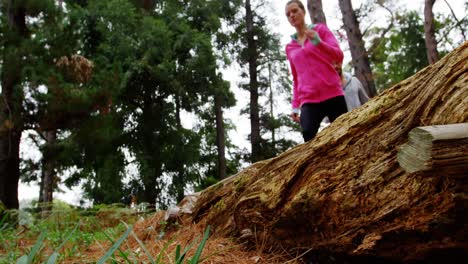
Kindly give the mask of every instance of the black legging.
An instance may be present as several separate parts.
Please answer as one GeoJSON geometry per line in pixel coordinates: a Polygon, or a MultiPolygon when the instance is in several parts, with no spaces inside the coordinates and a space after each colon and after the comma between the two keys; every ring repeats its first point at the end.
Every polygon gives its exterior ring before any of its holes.
{"type": "Polygon", "coordinates": [[[304,141],[306,142],[314,138],[318,131],[321,122],[325,116],[329,116],[328,117],[331,123],[338,117],[342,114],[347,113],[347,107],[344,95],[335,97],[319,103],[305,103],[301,108],[300,120],[304,141]]]}

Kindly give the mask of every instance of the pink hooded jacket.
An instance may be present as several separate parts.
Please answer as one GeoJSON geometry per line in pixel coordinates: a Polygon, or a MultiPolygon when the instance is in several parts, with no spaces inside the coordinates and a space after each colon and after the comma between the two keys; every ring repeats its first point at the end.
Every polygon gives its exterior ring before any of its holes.
{"type": "Polygon", "coordinates": [[[295,112],[305,103],[318,103],[337,96],[343,95],[340,78],[334,67],[335,64],[341,64],[343,60],[343,54],[335,37],[325,24],[317,24],[308,27],[318,33],[314,39],[305,39],[303,46],[297,42],[297,34],[291,35],[292,39],[290,43],[286,45],[286,54],[290,64],[293,77],[293,93],[292,106],[295,112]]]}

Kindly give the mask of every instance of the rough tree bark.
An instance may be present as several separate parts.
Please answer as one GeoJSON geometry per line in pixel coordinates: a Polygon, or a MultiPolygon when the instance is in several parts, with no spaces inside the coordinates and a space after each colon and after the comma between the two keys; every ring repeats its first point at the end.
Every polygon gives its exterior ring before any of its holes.
{"type": "Polygon", "coordinates": [[[46,213],[52,209],[53,195],[55,184],[54,178],[56,177],[55,170],[55,165],[56,153],[55,148],[57,137],[56,131],[47,131],[43,133],[46,143],[45,151],[43,151],[42,169],[41,178],[40,189],[39,202],[44,204],[42,211],[46,213]]]}
{"type": "Polygon", "coordinates": [[[438,56],[437,43],[435,36],[435,28],[433,11],[432,11],[435,0],[425,0],[424,11],[424,20],[425,42],[428,61],[430,64],[434,63],[438,60],[439,54],[438,56]]]}
{"type": "Polygon", "coordinates": [[[359,23],[355,14],[350,0],[339,0],[339,4],[343,19],[344,28],[345,28],[351,53],[352,59],[352,63],[355,70],[356,76],[361,82],[366,90],[366,91],[371,97],[376,95],[376,89],[371,69],[367,51],[366,51],[362,37],[362,34],[359,27],[359,23]]]}
{"type": "MultiPolygon", "coordinates": [[[[268,80],[269,100],[269,114],[271,119],[273,120],[274,118],[274,96],[272,84],[272,66],[270,62],[268,64],[268,80]]],[[[276,149],[276,130],[274,125],[272,125],[271,128],[271,142],[274,149],[276,149]]]]}
{"type": "Polygon", "coordinates": [[[21,74],[23,65],[22,56],[22,43],[28,36],[26,24],[26,10],[19,4],[15,4],[12,0],[4,1],[4,12],[7,17],[7,23],[9,32],[4,33],[5,37],[3,41],[3,64],[1,68],[1,85],[0,116],[0,201],[8,208],[13,208],[17,209],[19,207],[18,196],[18,186],[20,173],[19,166],[19,148],[23,125],[21,114],[23,97],[23,92],[20,86],[21,82],[21,74]]]}
{"type": "Polygon", "coordinates": [[[250,117],[251,131],[250,135],[251,147],[251,161],[254,162],[261,160],[261,146],[259,110],[258,99],[259,95],[258,88],[259,87],[257,75],[258,59],[257,44],[254,38],[254,29],[253,14],[250,0],[246,0],[245,3],[246,17],[245,15],[246,31],[247,45],[248,55],[249,75],[250,81],[249,79],[250,103],[249,105],[250,109],[250,117]]]}
{"type": "Polygon", "coordinates": [[[152,12],[154,9],[157,3],[156,2],[158,1],[152,0],[134,0],[135,4],[139,7],[142,8],[148,12],[152,12]]]}
{"type": "Polygon", "coordinates": [[[223,96],[218,94],[215,97],[215,102],[216,124],[216,134],[217,156],[217,163],[218,179],[224,179],[227,177],[226,173],[227,167],[226,169],[225,144],[225,134],[223,114],[222,105],[223,96]]]}
{"type": "MultiPolygon", "coordinates": [[[[180,164],[181,166],[178,166],[177,172],[176,173],[173,177],[172,181],[172,185],[174,186],[176,193],[176,199],[179,203],[184,197],[185,189],[185,184],[184,177],[185,173],[184,166],[182,166],[183,160],[182,161],[180,155],[176,155],[175,160],[176,158],[176,164],[180,164]]],[[[179,131],[181,131],[183,127],[181,123],[181,100],[179,95],[177,95],[176,98],[176,126],[179,131]]],[[[181,141],[178,147],[182,146],[184,145],[181,141]]],[[[180,152],[183,149],[179,149],[180,152]]]]}
{"type": "Polygon", "coordinates": [[[408,141],[408,134],[413,128],[421,126],[468,122],[468,41],[466,43],[436,63],[425,68],[412,77],[392,87],[360,108],[342,116],[321,132],[314,140],[296,147],[274,158],[256,163],[237,174],[201,192],[191,220],[203,224],[210,224],[218,234],[235,235],[251,241],[264,241],[264,248],[279,246],[292,251],[299,248],[318,254],[325,252],[350,257],[370,256],[402,262],[431,260],[438,264],[444,256],[448,258],[445,263],[450,263],[450,257],[467,256],[468,169],[458,175],[445,175],[440,172],[431,171],[407,173],[397,163],[398,148],[408,141]]]}
{"type": "Polygon", "coordinates": [[[310,16],[311,20],[313,24],[322,23],[326,24],[326,19],[325,15],[323,11],[322,5],[322,1],[320,0],[308,0],[307,2],[307,6],[310,16]]]}

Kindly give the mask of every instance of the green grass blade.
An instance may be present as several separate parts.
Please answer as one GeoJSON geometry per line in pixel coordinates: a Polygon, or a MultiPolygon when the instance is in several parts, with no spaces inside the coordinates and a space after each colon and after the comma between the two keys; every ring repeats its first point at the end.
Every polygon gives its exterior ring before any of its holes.
{"type": "Polygon", "coordinates": [[[17,264],[28,264],[32,263],[33,260],[35,255],[39,250],[45,238],[45,232],[42,232],[39,237],[32,249],[29,255],[25,255],[20,258],[17,260],[17,264]]]}
{"type": "Polygon", "coordinates": [[[27,255],[24,255],[18,259],[16,263],[17,264],[28,264],[28,260],[29,260],[27,255]]]}
{"type": "Polygon", "coordinates": [[[72,236],[77,229],[80,224],[80,222],[76,224],[74,228],[67,236],[62,242],[54,251],[52,255],[48,258],[47,263],[48,264],[52,264],[56,263],[57,260],[60,254],[58,252],[72,236]]]}
{"type": "Polygon", "coordinates": [[[79,225],[80,227],[81,222],[78,222],[75,226],[74,228],[68,235],[64,241],[62,241],[62,242],[55,250],[57,253],[65,244],[72,236],[75,232],[77,229],[79,225]]]}
{"type": "MultiPolygon", "coordinates": [[[[155,264],[157,264],[156,263],[147,249],[144,244],[138,237],[134,232],[131,232],[132,235],[139,244],[140,246],[148,257],[150,261],[150,263],[155,264]]],[[[122,220],[122,222],[128,229],[128,225],[124,222],[122,220]]]]}
{"type": "MultiPolygon", "coordinates": [[[[7,220],[10,214],[8,211],[5,211],[3,216],[0,220],[0,231],[1,231],[7,228],[8,226],[7,220]]],[[[0,211],[1,213],[1,208],[0,211]]]]}
{"type": "Polygon", "coordinates": [[[40,249],[40,247],[41,247],[46,235],[46,232],[42,232],[39,237],[32,249],[28,257],[28,263],[32,263],[33,260],[36,254],[40,249]]]}
{"type": "Polygon", "coordinates": [[[161,259],[166,250],[172,242],[173,239],[170,239],[168,242],[167,241],[158,255],[158,258],[156,259],[156,263],[159,263],[157,264],[161,263],[161,259]]]}
{"type": "Polygon", "coordinates": [[[47,263],[48,264],[54,264],[56,263],[58,258],[60,254],[57,252],[55,252],[48,258],[47,263]]]}
{"type": "Polygon", "coordinates": [[[104,230],[102,230],[102,232],[107,239],[108,240],[112,243],[114,243],[114,241],[112,237],[104,230]]]}
{"type": "MultiPolygon", "coordinates": [[[[113,238],[110,237],[104,229],[97,221],[97,220],[94,219],[94,224],[96,224],[100,229],[106,238],[112,243],[114,243],[114,242],[113,238]]],[[[119,247],[118,249],[119,251],[122,255],[125,260],[129,263],[131,263],[126,256],[126,255],[119,247]]]]}
{"type": "Polygon", "coordinates": [[[98,264],[104,264],[107,259],[119,248],[122,243],[128,236],[131,232],[132,230],[132,226],[130,226],[127,230],[119,239],[106,253],[103,257],[101,257],[97,263],[98,264]]]}
{"type": "Polygon", "coordinates": [[[197,237],[186,247],[185,247],[183,252],[177,260],[176,258],[176,264],[182,264],[183,261],[187,253],[193,246],[195,244],[198,242],[199,237],[197,237]]]}
{"type": "Polygon", "coordinates": [[[180,250],[181,248],[179,244],[176,246],[176,249],[175,256],[176,262],[180,257],[180,250]]]}
{"type": "Polygon", "coordinates": [[[201,256],[202,251],[205,245],[207,240],[208,240],[210,230],[210,226],[208,226],[205,231],[203,238],[199,246],[198,247],[196,252],[194,256],[190,261],[191,264],[194,264],[198,263],[201,256]]]}
{"type": "Polygon", "coordinates": [[[119,256],[126,260],[128,264],[129,263],[133,263],[128,259],[128,256],[126,252],[120,251],[119,254],[119,256]]]}
{"type": "Polygon", "coordinates": [[[132,235],[136,240],[139,244],[140,246],[148,257],[150,261],[150,263],[155,264],[156,264],[155,260],[154,260],[149,252],[143,243],[136,235],[133,231],[132,234],[132,235]]]}

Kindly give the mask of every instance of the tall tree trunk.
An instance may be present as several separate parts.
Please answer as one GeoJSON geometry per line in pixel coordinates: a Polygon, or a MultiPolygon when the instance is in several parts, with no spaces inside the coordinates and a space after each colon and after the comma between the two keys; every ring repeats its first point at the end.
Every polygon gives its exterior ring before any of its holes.
{"type": "Polygon", "coordinates": [[[42,211],[47,212],[52,209],[53,195],[55,184],[54,180],[56,176],[55,171],[55,163],[56,155],[55,146],[57,138],[56,131],[44,131],[44,137],[46,141],[46,145],[45,150],[43,153],[42,169],[41,180],[42,178],[40,189],[41,191],[39,199],[39,203],[43,203],[42,211]]]}
{"type": "Polygon", "coordinates": [[[18,192],[18,188],[20,172],[19,167],[20,160],[19,157],[19,148],[22,130],[19,128],[14,127],[12,128],[7,128],[5,122],[9,124],[10,120],[4,113],[6,108],[3,102],[0,105],[0,120],[4,121],[0,130],[0,201],[9,209],[19,209],[18,192]]]}
{"type": "MultiPolygon", "coordinates": [[[[173,178],[172,183],[176,191],[176,198],[177,202],[180,202],[184,197],[185,182],[184,181],[184,167],[183,165],[184,161],[180,159],[181,155],[177,155],[175,156],[176,162],[175,160],[176,164],[179,164],[178,169],[176,173],[173,178]]],[[[180,96],[176,94],[176,126],[178,130],[182,129],[180,114],[181,105],[180,100],[180,96]]],[[[180,148],[180,151],[183,151],[183,144],[181,141],[179,145],[175,147],[180,148]]]]}
{"type": "Polygon", "coordinates": [[[437,42],[435,36],[435,25],[434,16],[432,11],[435,0],[425,0],[424,13],[424,25],[425,37],[425,41],[427,56],[429,64],[435,63],[438,59],[437,42]]]}
{"type": "Polygon", "coordinates": [[[255,32],[254,34],[253,13],[251,7],[250,0],[246,0],[245,4],[246,14],[246,25],[247,33],[246,31],[248,53],[249,75],[250,80],[249,84],[250,90],[250,114],[251,132],[250,136],[251,144],[251,161],[254,162],[258,161],[262,159],[260,142],[261,140],[260,134],[259,111],[258,99],[259,95],[258,88],[257,72],[258,60],[257,44],[254,38],[255,32]]]}
{"type": "Polygon", "coordinates": [[[7,17],[8,32],[4,33],[3,62],[1,76],[1,81],[2,87],[0,105],[0,201],[8,208],[13,208],[17,209],[19,207],[18,196],[18,186],[20,173],[19,166],[19,148],[23,127],[21,115],[23,96],[23,92],[21,86],[21,74],[23,66],[22,59],[22,43],[27,37],[25,9],[15,4],[13,0],[4,1],[4,13],[7,17]]]}
{"type": "Polygon", "coordinates": [[[307,3],[307,7],[310,14],[310,17],[313,24],[322,23],[326,24],[326,19],[325,15],[323,11],[322,5],[322,1],[320,0],[308,0],[307,3]]]}
{"type": "Polygon", "coordinates": [[[362,83],[367,93],[371,96],[376,96],[376,90],[371,69],[367,51],[366,51],[362,37],[362,34],[359,27],[359,23],[355,14],[350,0],[339,0],[339,3],[342,14],[343,19],[343,23],[347,34],[349,45],[352,57],[352,61],[355,71],[357,77],[362,83]]]}
{"type": "Polygon", "coordinates": [[[215,97],[215,102],[216,124],[216,142],[218,155],[217,156],[217,165],[218,179],[223,179],[227,177],[226,171],[227,169],[225,153],[225,134],[222,105],[223,96],[218,94],[215,97]]]}
{"type": "Polygon", "coordinates": [[[134,3],[139,7],[143,9],[148,12],[152,12],[154,10],[157,1],[153,0],[134,0],[134,3]]]}
{"type": "MultiPolygon", "coordinates": [[[[274,99],[272,83],[272,77],[271,62],[269,62],[268,65],[268,81],[269,93],[269,97],[270,117],[272,121],[271,122],[273,123],[274,117],[274,99]]],[[[272,124],[271,128],[272,138],[272,147],[276,152],[276,135],[275,126],[276,125],[272,124]]]]}
{"type": "MultiPolygon", "coordinates": [[[[466,241],[468,202],[468,165],[463,157],[456,162],[453,171],[435,169],[426,171],[408,172],[401,168],[397,160],[398,151],[408,142],[408,135],[415,127],[461,123],[468,123],[468,75],[466,62],[468,58],[468,42],[436,63],[428,66],[413,76],[388,89],[366,105],[340,117],[312,141],[293,148],[271,159],[258,162],[235,175],[207,189],[201,193],[191,216],[193,221],[212,226],[218,235],[237,235],[242,242],[262,241],[264,248],[288,250],[295,256],[307,251],[315,255],[355,257],[346,263],[459,263],[453,258],[466,256],[468,248],[466,241]],[[365,261],[364,257],[373,257],[372,261],[365,261]]],[[[467,154],[466,141],[457,149],[463,153],[465,158],[467,154]]],[[[461,157],[449,151],[443,153],[445,158],[461,157]]]]}
{"type": "Polygon", "coordinates": [[[137,195],[140,202],[147,202],[154,205],[161,201],[158,199],[162,193],[162,189],[157,180],[160,179],[162,174],[162,163],[161,150],[152,148],[152,146],[160,144],[162,140],[160,134],[155,132],[162,127],[161,123],[163,118],[161,115],[162,110],[158,111],[153,109],[153,103],[157,105],[161,110],[163,106],[161,97],[157,97],[156,99],[153,99],[148,95],[152,93],[149,88],[145,86],[145,97],[143,103],[142,116],[143,123],[147,124],[151,124],[151,126],[142,130],[140,139],[142,146],[142,166],[147,168],[140,171],[144,190],[141,195],[137,195]]]}

